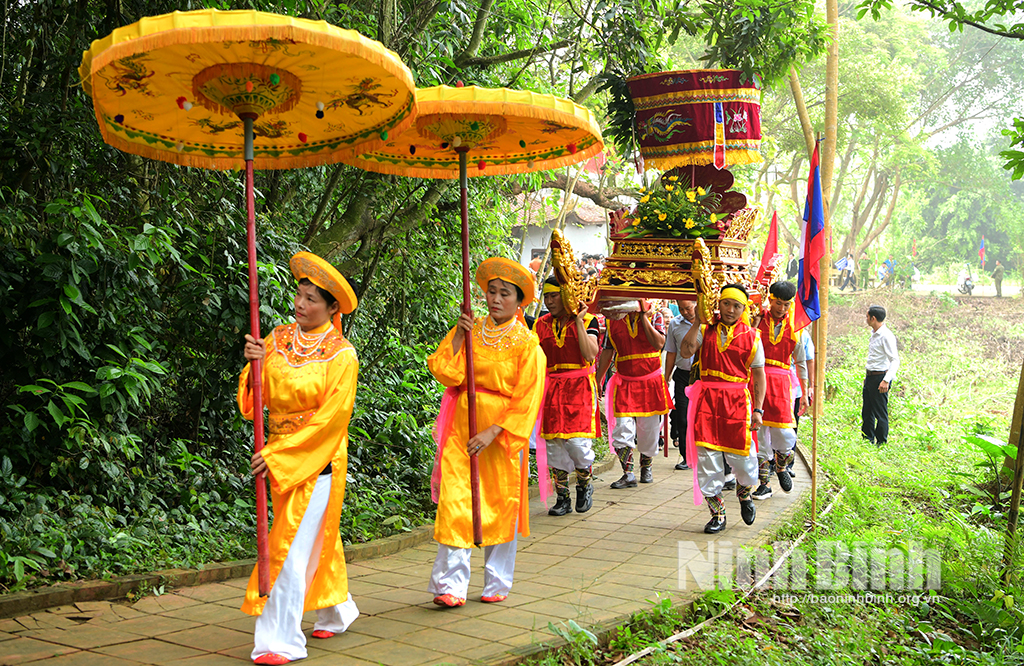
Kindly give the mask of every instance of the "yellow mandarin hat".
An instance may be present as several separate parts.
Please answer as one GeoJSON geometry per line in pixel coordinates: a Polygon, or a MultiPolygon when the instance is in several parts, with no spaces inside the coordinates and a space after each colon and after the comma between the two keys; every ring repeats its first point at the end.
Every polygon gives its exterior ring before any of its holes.
{"type": "MultiPolygon", "coordinates": [[[[329,292],[338,302],[340,306],[339,313],[349,314],[358,306],[358,300],[351,286],[342,274],[328,262],[317,255],[307,252],[299,252],[290,259],[290,268],[296,280],[307,279],[315,285],[329,292]]],[[[336,328],[340,331],[340,317],[337,313],[333,321],[336,328]]]]}
{"type": "Polygon", "coordinates": [[[524,307],[534,299],[534,279],[527,268],[514,261],[505,258],[493,257],[482,262],[477,269],[475,277],[482,290],[486,293],[490,281],[496,278],[514,284],[520,288],[524,295],[523,301],[520,305],[524,307]]]}

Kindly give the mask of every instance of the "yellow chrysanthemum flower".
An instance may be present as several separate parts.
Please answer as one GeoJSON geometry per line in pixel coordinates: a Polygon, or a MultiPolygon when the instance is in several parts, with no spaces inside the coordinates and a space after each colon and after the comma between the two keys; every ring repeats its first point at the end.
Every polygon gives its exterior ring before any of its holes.
{"type": "Polygon", "coordinates": [[[678,180],[678,176],[673,176],[675,175],[668,177],[668,180],[674,182],[678,180]]]}
{"type": "Polygon", "coordinates": [[[696,201],[696,195],[694,191],[690,190],[686,192],[686,194],[687,200],[692,203],[696,201]]]}
{"type": "Polygon", "coordinates": [[[650,199],[650,195],[645,195],[639,199],[640,203],[647,203],[650,199]]]}
{"type": "Polygon", "coordinates": [[[672,185],[667,185],[666,184],[665,189],[668,192],[672,192],[674,188],[674,186],[672,185]]]}
{"type": "Polygon", "coordinates": [[[667,217],[668,216],[664,213],[660,213],[658,217],[659,221],[665,221],[667,217]]]}
{"type": "Polygon", "coordinates": [[[717,220],[718,218],[716,214],[711,214],[710,217],[710,222],[713,223],[717,222],[717,220]]]}
{"type": "Polygon", "coordinates": [[[639,225],[640,220],[638,219],[634,219],[632,223],[632,226],[636,226],[639,225]]]}
{"type": "Polygon", "coordinates": [[[707,193],[706,192],[703,187],[698,187],[697,190],[698,195],[703,196],[707,193]]]}
{"type": "Polygon", "coordinates": [[[688,229],[692,229],[696,224],[693,219],[687,219],[685,222],[685,227],[688,229]]]}

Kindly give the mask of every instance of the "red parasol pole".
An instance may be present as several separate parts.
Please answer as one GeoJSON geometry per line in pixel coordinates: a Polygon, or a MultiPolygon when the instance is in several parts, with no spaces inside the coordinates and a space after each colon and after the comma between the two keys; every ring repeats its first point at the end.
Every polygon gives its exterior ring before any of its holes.
{"type": "MultiPolygon", "coordinates": [[[[253,123],[257,116],[253,114],[241,114],[244,124],[246,175],[247,242],[250,320],[251,334],[256,340],[261,340],[257,278],[254,200],[254,142],[253,123]]],[[[260,597],[268,596],[270,588],[268,542],[268,513],[266,480],[256,476],[257,534],[258,585],[260,597]]],[[[265,442],[264,429],[262,383],[262,360],[252,360],[250,374],[253,391],[255,452],[260,452],[265,442]]]]}
{"type": "MultiPolygon", "coordinates": [[[[472,316],[470,295],[469,246],[467,162],[469,148],[465,146],[454,148],[459,155],[461,200],[463,297],[463,312],[472,316]]],[[[468,415],[469,439],[477,434],[475,377],[472,351],[471,334],[467,334],[465,338],[467,391],[468,397],[468,415]]],[[[478,459],[476,454],[471,454],[470,459],[470,466],[474,544],[478,547],[482,545],[482,530],[480,488],[478,459]]]]}

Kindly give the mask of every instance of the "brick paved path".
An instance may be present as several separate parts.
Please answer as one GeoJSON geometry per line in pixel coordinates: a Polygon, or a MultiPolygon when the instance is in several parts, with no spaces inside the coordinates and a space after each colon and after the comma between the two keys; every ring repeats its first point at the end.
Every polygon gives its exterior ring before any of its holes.
{"type": "MultiPolygon", "coordinates": [[[[391,665],[498,663],[531,645],[552,639],[547,623],[574,620],[584,627],[614,621],[646,607],[660,593],[679,598],[694,597],[696,588],[687,561],[704,556],[706,507],[692,504],[692,473],[672,470],[676,457],[655,459],[655,483],[617,492],[606,487],[619,476],[615,469],[598,477],[593,510],[555,519],[537,499],[531,505],[531,537],[520,541],[515,583],[508,600],[498,604],[479,603],[482,585],[482,554],[476,554],[468,604],[456,609],[437,608],[425,590],[436,548],[432,542],[386,557],[349,565],[350,588],[362,614],[346,633],[327,640],[310,639],[305,666],[382,664],[391,665]],[[678,589],[681,567],[689,592],[678,589]]],[[[172,591],[128,605],[105,602],[85,602],[0,621],[0,666],[29,663],[40,666],[128,666],[138,664],[226,665],[248,663],[254,619],[238,611],[246,582],[244,578],[172,591]]],[[[774,499],[757,503],[758,519],[752,528],[742,524],[734,495],[727,499],[729,529],[713,538],[720,547],[750,544],[785,520],[809,488],[809,474],[799,461],[793,492],[787,495],[776,488],[774,499]]],[[[305,624],[308,636],[315,614],[308,613],[305,624]]]]}

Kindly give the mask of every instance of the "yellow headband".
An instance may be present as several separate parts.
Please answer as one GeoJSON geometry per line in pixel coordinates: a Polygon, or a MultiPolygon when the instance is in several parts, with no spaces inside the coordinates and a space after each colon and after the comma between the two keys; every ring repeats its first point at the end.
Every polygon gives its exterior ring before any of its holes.
{"type": "Polygon", "coordinates": [[[721,290],[720,299],[729,299],[736,300],[744,306],[748,306],[749,299],[747,295],[742,291],[734,287],[728,287],[721,290]]]}
{"type": "Polygon", "coordinates": [[[779,302],[783,304],[791,304],[795,301],[795,297],[791,299],[787,300],[785,300],[778,298],[774,296],[769,296],[770,300],[774,300],[779,302]]]}
{"type": "Polygon", "coordinates": [[[550,283],[545,283],[542,290],[542,294],[555,293],[561,293],[561,289],[559,286],[548,284],[550,283]]]}

